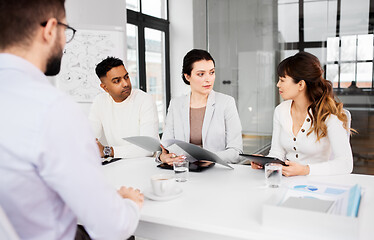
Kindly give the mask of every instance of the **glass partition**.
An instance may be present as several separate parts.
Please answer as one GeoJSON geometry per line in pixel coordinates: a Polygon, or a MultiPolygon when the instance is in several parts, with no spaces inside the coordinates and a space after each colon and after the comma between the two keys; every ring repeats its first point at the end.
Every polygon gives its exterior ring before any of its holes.
{"type": "Polygon", "coordinates": [[[324,77],[332,82],[338,97],[344,104],[345,108],[351,112],[352,118],[352,127],[358,130],[358,134],[351,136],[351,142],[354,159],[354,173],[374,173],[369,167],[374,168],[374,113],[373,62],[374,2],[369,0],[276,0],[205,0],[207,29],[206,35],[207,49],[216,60],[216,77],[215,90],[235,97],[243,129],[244,152],[249,153],[263,152],[269,145],[271,140],[273,115],[274,108],[281,100],[275,85],[277,80],[276,68],[280,61],[300,51],[306,51],[315,55],[320,59],[324,72],[324,77]]]}
{"type": "MultiPolygon", "coordinates": [[[[273,111],[278,101],[276,86],[275,68],[279,61],[278,50],[277,17],[277,2],[272,0],[259,0],[255,1],[239,0],[234,1],[226,0],[207,0],[207,6],[208,42],[209,50],[216,62],[216,73],[215,90],[232,96],[235,98],[243,129],[244,152],[249,153],[258,152],[270,145],[272,130],[273,111]]],[[[288,5],[296,12],[288,11],[289,18],[282,22],[282,27],[288,31],[282,37],[288,40],[298,38],[297,22],[288,25],[286,21],[297,20],[297,9],[293,8],[293,4],[288,5]]]]}

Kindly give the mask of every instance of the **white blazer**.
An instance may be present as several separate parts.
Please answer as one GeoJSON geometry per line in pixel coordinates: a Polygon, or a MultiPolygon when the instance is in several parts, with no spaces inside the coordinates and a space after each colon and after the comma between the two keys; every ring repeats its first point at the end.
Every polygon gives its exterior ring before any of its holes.
{"type": "MultiPolygon", "coordinates": [[[[224,160],[229,163],[237,163],[239,160],[239,153],[242,153],[242,129],[234,98],[230,96],[216,92],[212,90],[208,97],[204,118],[202,129],[202,138],[203,148],[214,152],[224,160]]],[[[190,94],[188,94],[171,100],[166,119],[162,140],[173,139],[182,140],[186,142],[190,142],[190,94]]]]}

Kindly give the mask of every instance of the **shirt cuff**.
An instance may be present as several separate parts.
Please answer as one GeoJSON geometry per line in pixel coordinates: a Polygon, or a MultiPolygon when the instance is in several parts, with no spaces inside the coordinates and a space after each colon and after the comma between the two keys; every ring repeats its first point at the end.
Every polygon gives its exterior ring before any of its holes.
{"type": "Polygon", "coordinates": [[[111,146],[113,149],[113,158],[125,158],[125,154],[122,150],[121,152],[121,148],[116,146],[111,146]]]}
{"type": "Polygon", "coordinates": [[[162,152],[161,151],[157,151],[155,159],[155,162],[160,163],[162,163],[161,159],[159,158],[162,152]]]}
{"type": "Polygon", "coordinates": [[[306,176],[317,175],[323,175],[323,172],[326,172],[325,169],[321,168],[322,167],[321,164],[308,164],[309,166],[309,174],[306,176]]]}

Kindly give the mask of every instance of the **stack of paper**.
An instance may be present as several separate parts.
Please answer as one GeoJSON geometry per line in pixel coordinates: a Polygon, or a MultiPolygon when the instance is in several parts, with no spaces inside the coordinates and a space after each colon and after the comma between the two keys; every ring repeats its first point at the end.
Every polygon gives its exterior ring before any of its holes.
{"type": "Polygon", "coordinates": [[[359,185],[349,186],[339,186],[320,183],[307,183],[309,184],[293,185],[288,189],[279,205],[281,206],[299,209],[342,215],[357,217],[361,198],[361,188],[359,185]]]}
{"type": "Polygon", "coordinates": [[[327,213],[330,210],[334,203],[334,201],[330,200],[322,200],[317,198],[303,197],[290,197],[284,201],[281,205],[281,206],[286,207],[300,209],[327,213]]]}

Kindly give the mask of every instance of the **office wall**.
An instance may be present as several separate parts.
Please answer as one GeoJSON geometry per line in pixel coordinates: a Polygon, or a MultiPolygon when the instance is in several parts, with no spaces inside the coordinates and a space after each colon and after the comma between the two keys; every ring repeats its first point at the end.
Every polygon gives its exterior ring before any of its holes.
{"type": "MultiPolygon", "coordinates": [[[[120,0],[112,0],[108,3],[107,1],[93,0],[81,0],[77,1],[71,0],[67,0],[65,5],[67,18],[68,23],[72,26],[79,29],[89,29],[93,30],[97,29],[104,30],[112,30],[116,28],[122,29],[125,32],[123,33],[126,37],[126,1],[120,0]]],[[[79,104],[82,108],[84,112],[88,115],[90,109],[91,103],[89,102],[79,102],[79,104]]],[[[56,86],[56,78],[52,78],[51,80],[56,86]]],[[[126,47],[125,47],[124,51],[121,55],[126,56],[126,47]]],[[[124,42],[124,46],[127,44],[124,42]]],[[[126,59],[123,60],[126,62],[126,59]]]]}
{"type": "Polygon", "coordinates": [[[206,0],[202,1],[203,0],[193,0],[193,26],[194,36],[193,40],[194,48],[203,49],[207,50],[208,48],[207,33],[207,4],[206,0]]]}
{"type": "Polygon", "coordinates": [[[126,1],[122,0],[112,0],[108,1],[96,0],[67,0],[65,6],[66,6],[67,18],[68,22],[72,24],[72,25],[77,24],[102,25],[107,26],[119,26],[126,27],[126,1]]]}
{"type": "Polygon", "coordinates": [[[186,53],[193,48],[193,0],[169,0],[169,9],[170,31],[170,69],[171,91],[171,97],[173,98],[185,94],[189,92],[189,86],[185,85],[181,77],[183,58],[186,53]]]}
{"type": "MultiPolygon", "coordinates": [[[[236,100],[244,134],[253,135],[262,135],[266,136],[271,135],[273,114],[274,108],[277,102],[275,88],[275,69],[278,44],[277,17],[277,2],[270,0],[238,0],[234,1],[226,0],[206,0],[206,28],[207,34],[197,35],[195,38],[196,43],[202,42],[200,40],[206,38],[208,49],[216,61],[216,78],[214,90],[233,96],[236,100]]],[[[196,18],[201,18],[197,11],[195,14],[196,18]]]]}
{"type": "MultiPolygon", "coordinates": [[[[170,33],[170,58],[171,96],[174,97],[185,94],[189,91],[189,87],[184,84],[181,78],[182,64],[183,57],[189,50],[193,48],[193,0],[169,0],[169,7],[170,33]]],[[[111,0],[109,5],[107,1],[93,0],[82,0],[78,1],[70,0],[66,0],[67,21],[73,26],[100,26],[112,28],[117,27],[123,27],[126,31],[126,1],[122,0],[111,0]]],[[[79,103],[87,114],[90,107],[90,103],[79,103]]],[[[51,79],[52,83],[56,79],[51,79]]],[[[122,43],[126,46],[126,42],[122,43]]]]}

